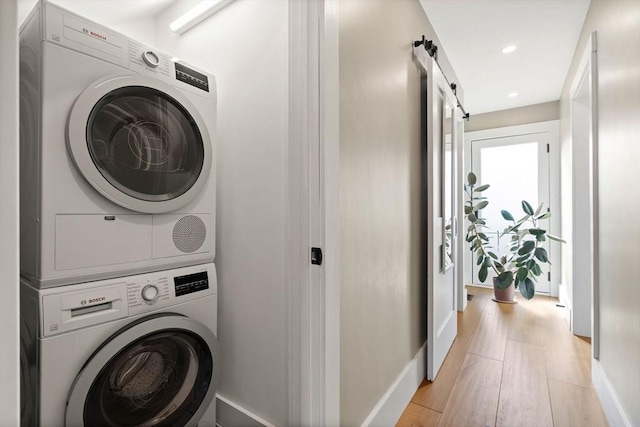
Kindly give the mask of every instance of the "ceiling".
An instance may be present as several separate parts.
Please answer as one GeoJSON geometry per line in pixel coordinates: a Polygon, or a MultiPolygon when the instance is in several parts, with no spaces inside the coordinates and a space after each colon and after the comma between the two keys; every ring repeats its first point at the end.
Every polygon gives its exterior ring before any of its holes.
{"type": "MultiPolygon", "coordinates": [[[[465,96],[464,107],[471,115],[558,100],[590,2],[590,0],[419,0],[425,10],[460,81],[465,96]],[[503,54],[501,49],[510,44],[517,45],[517,50],[510,54],[503,54]],[[507,97],[514,92],[519,94],[515,97],[507,97]]],[[[51,0],[90,19],[110,25],[152,17],[173,4],[177,0],[51,0]]],[[[38,0],[19,0],[19,22],[23,21],[38,0]]]]}
{"type": "Polygon", "coordinates": [[[591,0],[419,0],[438,36],[464,91],[464,108],[472,115],[558,100],[564,83],[591,0]],[[502,49],[509,45],[516,45],[517,49],[513,53],[503,54],[502,49]],[[518,95],[514,97],[507,96],[515,91],[518,95]]]}

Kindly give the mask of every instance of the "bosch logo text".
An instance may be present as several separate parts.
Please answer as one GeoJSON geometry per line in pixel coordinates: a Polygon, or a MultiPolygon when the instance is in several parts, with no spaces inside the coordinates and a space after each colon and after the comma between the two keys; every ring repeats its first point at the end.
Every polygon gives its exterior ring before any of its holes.
{"type": "Polygon", "coordinates": [[[98,298],[93,298],[88,300],[89,303],[91,304],[104,301],[107,298],[103,297],[96,297],[98,298]]]}
{"type": "Polygon", "coordinates": [[[101,34],[97,33],[93,31],[90,31],[85,28],[83,28],[82,31],[86,34],[88,34],[99,39],[107,41],[107,37],[101,34]]]}

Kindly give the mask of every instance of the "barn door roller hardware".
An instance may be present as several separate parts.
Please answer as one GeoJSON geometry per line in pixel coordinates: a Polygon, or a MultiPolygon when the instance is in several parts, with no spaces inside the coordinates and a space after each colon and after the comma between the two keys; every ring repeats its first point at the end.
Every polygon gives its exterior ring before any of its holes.
{"type": "Polygon", "coordinates": [[[455,96],[458,103],[458,107],[460,108],[463,113],[463,119],[466,119],[468,122],[470,118],[470,114],[466,112],[464,108],[458,100],[457,97],[457,86],[455,83],[451,83],[450,86],[455,96]]]}
{"type": "Polygon", "coordinates": [[[438,47],[434,44],[432,40],[426,40],[424,35],[423,34],[421,40],[414,41],[414,47],[424,46],[424,48],[429,54],[432,57],[437,61],[437,55],[438,47]]]}
{"type": "MultiPolygon", "coordinates": [[[[417,40],[413,42],[414,49],[420,46],[424,46],[424,48],[431,57],[437,62],[438,60],[437,54],[438,48],[432,40],[426,40],[425,36],[421,35],[421,40],[417,40]]],[[[457,85],[454,83],[450,83],[450,87],[453,92],[457,102],[457,105],[461,110],[463,114],[463,119],[470,120],[470,114],[466,112],[464,108],[459,100],[457,96],[457,85]]],[[[444,77],[448,84],[448,80],[446,77],[443,72],[444,77]]]]}

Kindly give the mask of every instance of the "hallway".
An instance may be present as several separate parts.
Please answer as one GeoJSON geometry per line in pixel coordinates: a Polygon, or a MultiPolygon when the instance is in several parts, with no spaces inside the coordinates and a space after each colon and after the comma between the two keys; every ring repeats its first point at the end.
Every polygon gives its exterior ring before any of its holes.
{"type": "Polygon", "coordinates": [[[458,313],[458,335],[433,383],[423,381],[398,423],[396,427],[459,426],[477,425],[488,426],[585,426],[594,427],[607,425],[598,399],[591,383],[590,345],[588,341],[572,335],[560,309],[555,306],[558,299],[540,296],[526,302],[517,292],[518,304],[497,304],[492,301],[492,289],[469,287],[469,293],[476,296],[469,303],[464,313],[458,313]]]}

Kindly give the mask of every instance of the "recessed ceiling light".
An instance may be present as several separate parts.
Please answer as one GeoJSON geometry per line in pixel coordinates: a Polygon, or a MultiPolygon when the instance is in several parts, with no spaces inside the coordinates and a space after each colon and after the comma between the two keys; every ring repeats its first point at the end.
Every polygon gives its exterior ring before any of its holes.
{"type": "Polygon", "coordinates": [[[518,47],[514,45],[510,45],[503,48],[502,53],[506,54],[514,52],[517,48],[518,47]]]}
{"type": "Polygon", "coordinates": [[[508,97],[513,98],[518,96],[518,93],[516,92],[511,92],[513,93],[510,93],[509,92],[508,97]]]}

